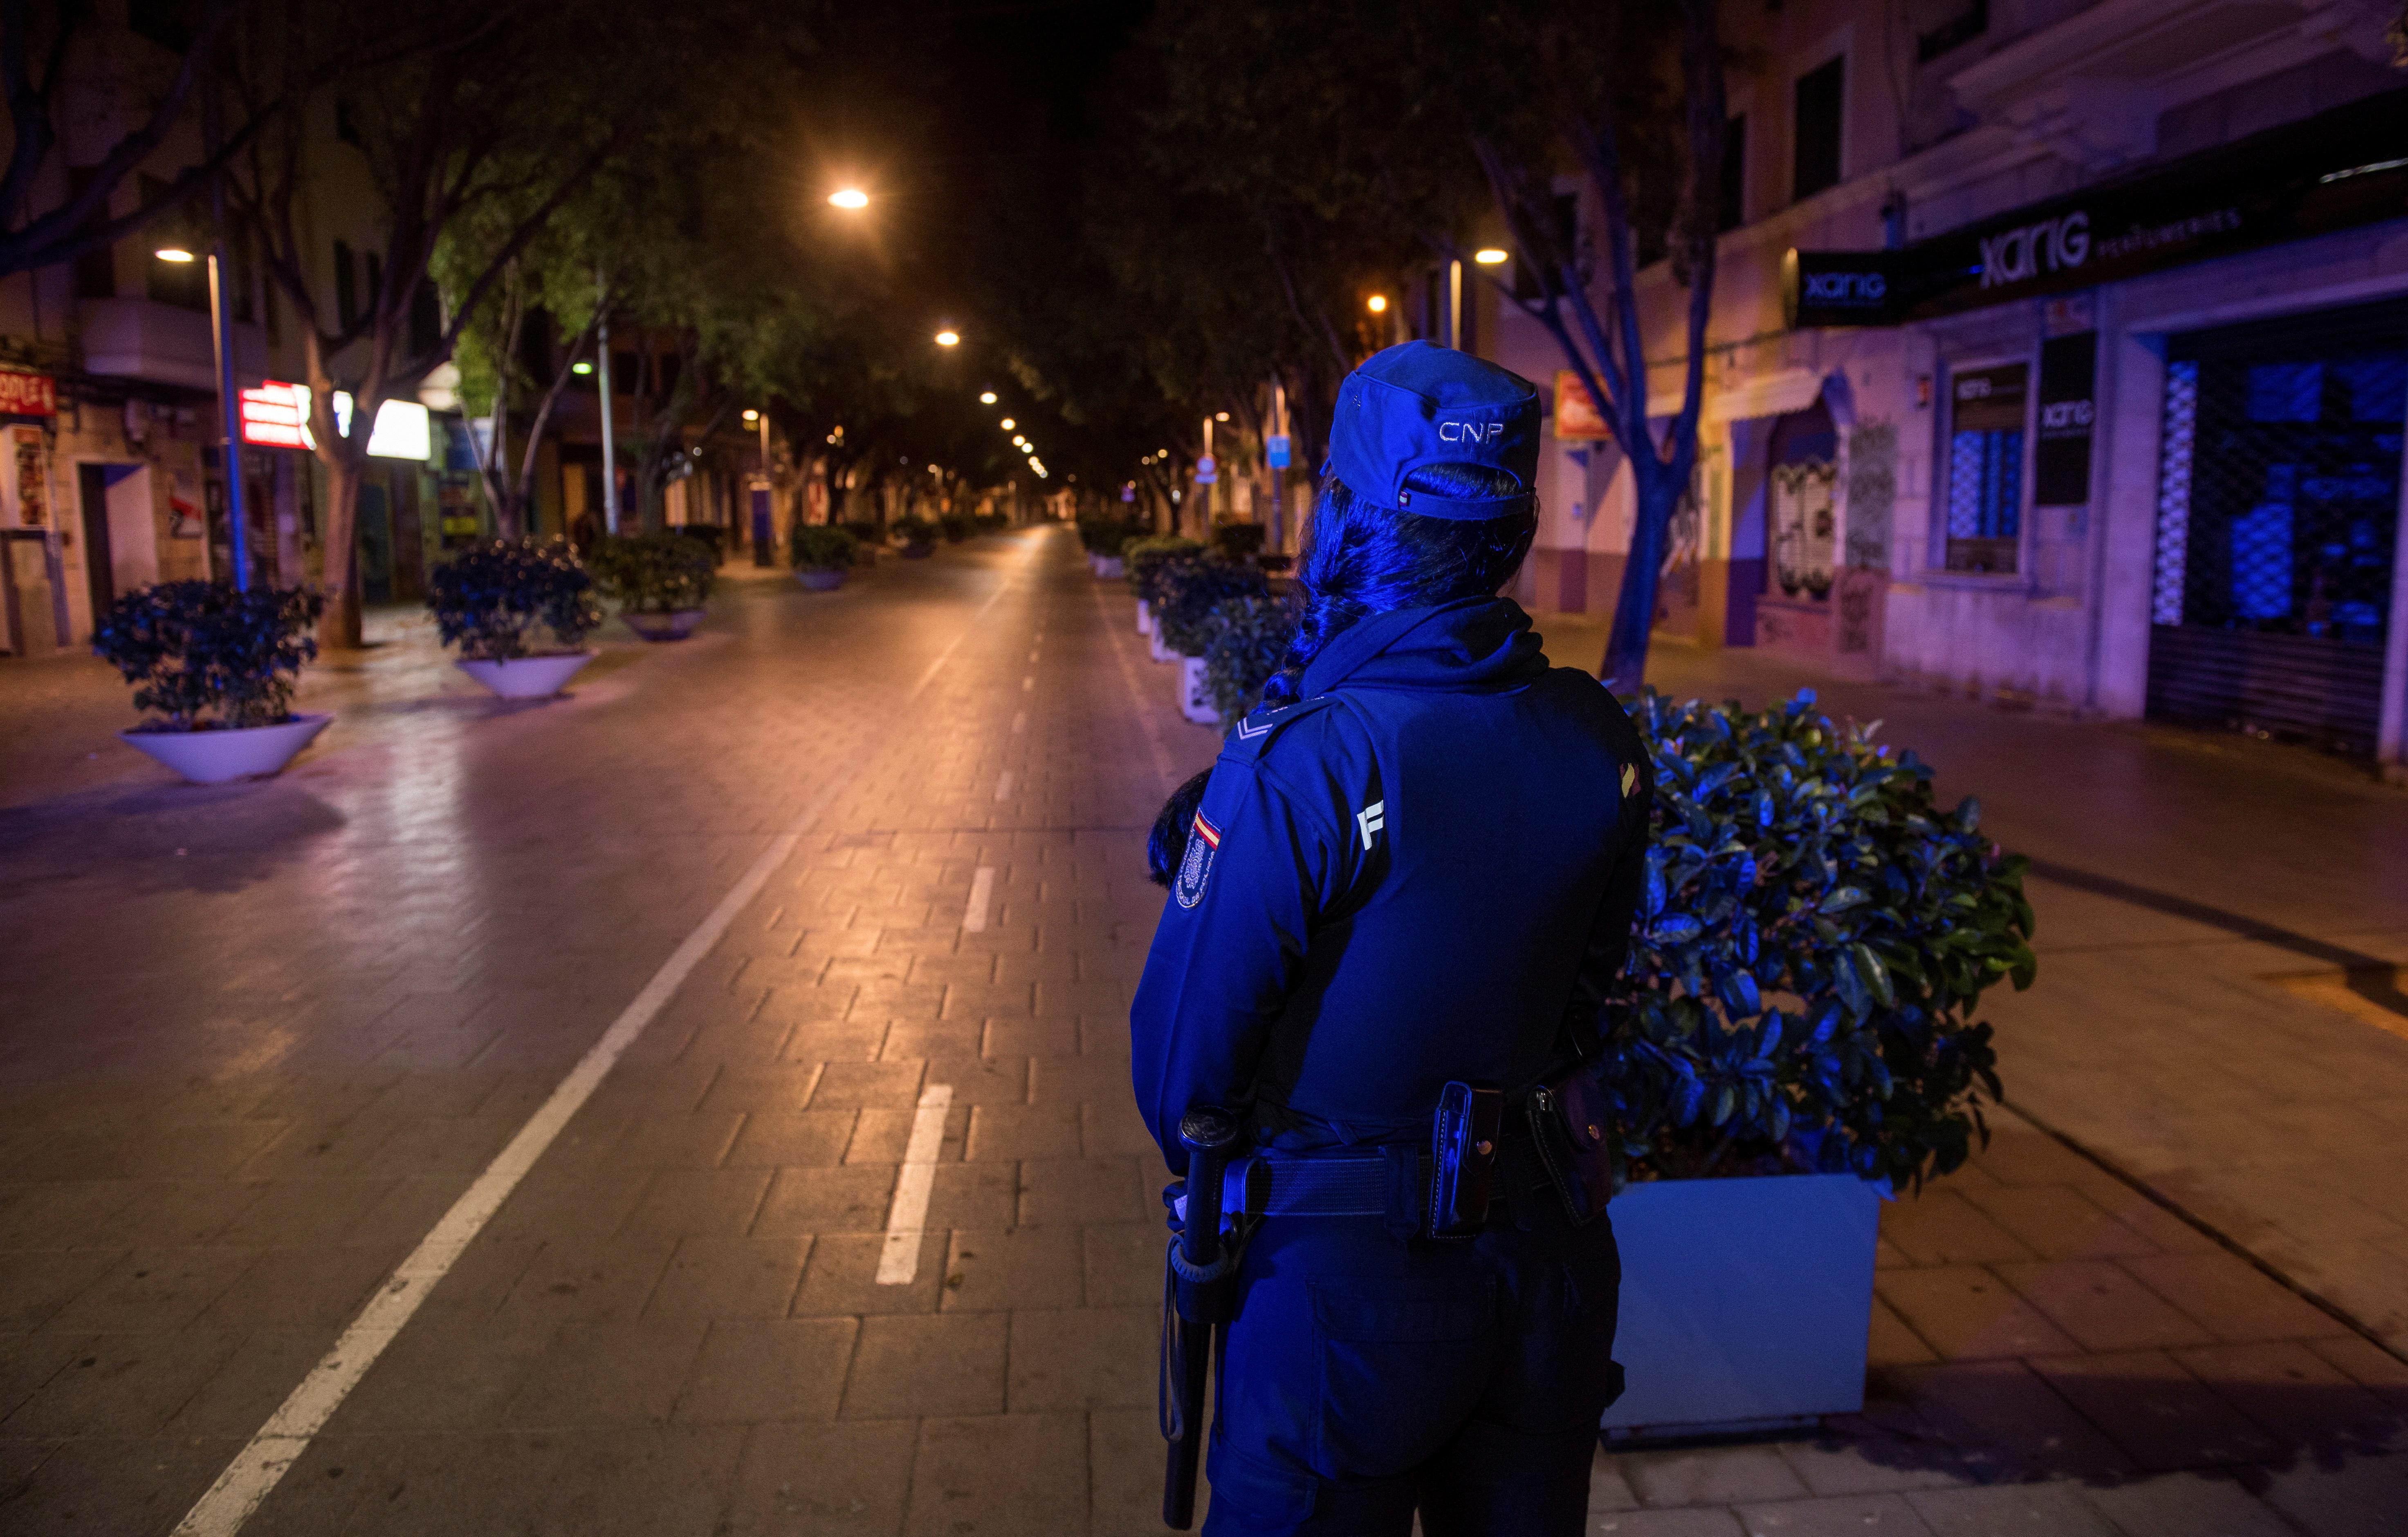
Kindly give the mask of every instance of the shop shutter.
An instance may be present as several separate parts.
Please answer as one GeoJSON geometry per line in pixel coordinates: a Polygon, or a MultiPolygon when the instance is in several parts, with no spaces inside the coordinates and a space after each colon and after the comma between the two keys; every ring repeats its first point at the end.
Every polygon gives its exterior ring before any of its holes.
{"type": "Polygon", "coordinates": [[[2371,753],[2376,732],[2400,510],[2403,423],[2408,423],[2408,301],[2299,315],[2172,338],[2168,347],[2146,711],[2155,718],[2294,735],[2354,753],[2371,753]]]}

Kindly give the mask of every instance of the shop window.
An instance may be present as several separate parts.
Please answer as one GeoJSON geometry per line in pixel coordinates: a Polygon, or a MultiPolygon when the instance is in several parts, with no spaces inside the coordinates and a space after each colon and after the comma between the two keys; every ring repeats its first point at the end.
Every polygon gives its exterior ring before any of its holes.
{"type": "Polygon", "coordinates": [[[2019,363],[1958,372],[1951,380],[1951,411],[1945,497],[1944,567],[1953,571],[2013,575],[2018,568],[2029,366],[2019,363]]]}
{"type": "Polygon", "coordinates": [[[2315,638],[2370,646],[2383,640],[2391,577],[2404,420],[2408,415],[2408,350],[2285,358],[2280,343],[2250,349],[2258,355],[2177,356],[2167,367],[2152,611],[2155,623],[2315,638]]]}
{"type": "Polygon", "coordinates": [[[1838,57],[1798,79],[1794,97],[1795,120],[1793,140],[1793,200],[1803,200],[1842,181],[1844,87],[1844,56],[1838,57]]]}

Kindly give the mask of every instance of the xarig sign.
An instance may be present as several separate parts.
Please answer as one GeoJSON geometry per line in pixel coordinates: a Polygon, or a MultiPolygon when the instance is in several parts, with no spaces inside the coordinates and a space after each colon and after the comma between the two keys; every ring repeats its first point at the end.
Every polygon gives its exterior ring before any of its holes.
{"type": "Polygon", "coordinates": [[[1892,324],[2010,300],[2118,280],[2157,269],[2392,218],[2408,208],[2408,108],[2393,90],[2137,176],[2105,183],[1891,251],[1790,251],[1784,265],[1784,297],[1791,323],[1799,327],[1892,324]]]}

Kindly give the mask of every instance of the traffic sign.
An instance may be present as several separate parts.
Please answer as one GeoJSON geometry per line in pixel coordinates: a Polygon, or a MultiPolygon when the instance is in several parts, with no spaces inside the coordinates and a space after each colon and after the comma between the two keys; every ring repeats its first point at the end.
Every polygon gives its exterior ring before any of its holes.
{"type": "Polygon", "coordinates": [[[1211,484],[1217,481],[1217,467],[1215,459],[1210,454],[1205,454],[1197,459],[1195,479],[1198,484],[1211,484]]]}
{"type": "Polygon", "coordinates": [[[1291,439],[1286,434],[1268,436],[1266,441],[1268,464],[1272,467],[1284,468],[1291,465],[1291,439]]]}

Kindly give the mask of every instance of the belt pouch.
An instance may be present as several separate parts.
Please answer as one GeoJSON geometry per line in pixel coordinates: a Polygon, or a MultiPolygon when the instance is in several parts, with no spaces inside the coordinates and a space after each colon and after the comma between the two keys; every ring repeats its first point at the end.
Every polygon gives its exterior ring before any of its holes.
{"type": "Polygon", "coordinates": [[[1533,1090],[1527,1107],[1534,1145],[1567,1213],[1575,1224],[1585,1224],[1605,1209],[1613,1186],[1608,1116],[1601,1090],[1584,1067],[1575,1067],[1571,1071],[1533,1090]]]}
{"type": "Polygon", "coordinates": [[[1434,1237],[1460,1237],[1474,1234],[1485,1225],[1491,1199],[1503,1110],[1503,1092],[1494,1086],[1455,1082],[1445,1085],[1433,1122],[1432,1179],[1428,1232],[1434,1237]]]}

